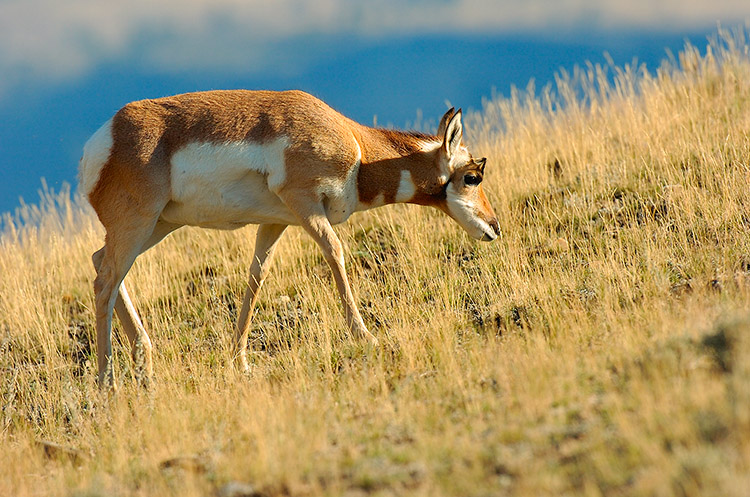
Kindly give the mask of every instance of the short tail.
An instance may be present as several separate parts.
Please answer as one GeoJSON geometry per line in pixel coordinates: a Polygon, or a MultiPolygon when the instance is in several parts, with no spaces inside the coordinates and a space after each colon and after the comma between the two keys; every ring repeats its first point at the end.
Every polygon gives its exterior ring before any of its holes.
{"type": "Polygon", "coordinates": [[[78,191],[86,197],[93,191],[99,179],[100,175],[102,169],[109,159],[113,144],[112,129],[112,120],[110,119],[94,133],[84,146],[83,155],[79,163],[78,182],[78,191]]]}

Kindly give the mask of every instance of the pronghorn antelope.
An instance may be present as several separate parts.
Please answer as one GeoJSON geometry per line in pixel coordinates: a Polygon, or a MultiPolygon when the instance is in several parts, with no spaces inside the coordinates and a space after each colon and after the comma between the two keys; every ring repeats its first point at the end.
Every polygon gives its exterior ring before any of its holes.
{"type": "Polygon", "coordinates": [[[437,136],[366,127],[350,120],[311,95],[298,91],[207,91],[126,104],[86,142],[80,165],[80,191],[86,195],[106,230],[105,246],[93,254],[98,362],[99,385],[114,388],[111,342],[112,312],[116,310],[131,346],[140,381],[147,384],[152,374],[151,343],[122,282],[137,256],[183,225],[232,230],[250,224],[259,224],[249,280],[233,338],[234,359],[240,369],[248,369],[246,354],[248,329],[258,292],[268,272],[275,245],[288,225],[301,225],[320,246],[330,266],[345,310],[347,325],[355,336],[377,343],[360,316],[345,271],[342,245],[331,226],[346,221],[352,213],[396,202],[406,202],[436,207],[452,217],[473,237],[489,242],[499,235],[498,221],[481,187],[486,159],[474,159],[463,144],[461,111],[450,110],[442,117],[437,136]]]}

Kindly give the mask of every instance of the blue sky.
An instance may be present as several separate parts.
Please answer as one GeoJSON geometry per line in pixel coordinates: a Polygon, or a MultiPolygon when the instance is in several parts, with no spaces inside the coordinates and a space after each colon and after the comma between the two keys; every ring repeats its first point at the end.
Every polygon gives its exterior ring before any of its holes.
{"type": "Polygon", "coordinates": [[[670,50],[677,54],[687,39],[701,48],[719,21],[725,26],[743,24],[750,15],[746,0],[557,0],[405,0],[247,0],[131,0],[125,3],[102,0],[0,0],[0,173],[0,212],[14,210],[22,196],[27,203],[36,203],[42,176],[56,190],[65,182],[75,183],[77,162],[87,137],[127,101],[205,89],[232,88],[302,89],[311,92],[354,119],[370,124],[376,114],[379,124],[403,127],[416,120],[419,110],[427,121],[437,121],[448,103],[476,110],[493,91],[506,96],[513,85],[523,87],[533,78],[539,87],[552,80],[557,71],[590,61],[603,63],[607,51],[618,65],[637,60],[654,69],[670,50]]]}

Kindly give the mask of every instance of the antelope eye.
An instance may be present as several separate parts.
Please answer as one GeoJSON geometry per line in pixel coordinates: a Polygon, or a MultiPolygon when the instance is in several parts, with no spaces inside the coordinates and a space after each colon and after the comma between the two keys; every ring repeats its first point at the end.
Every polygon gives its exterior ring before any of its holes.
{"type": "Polygon", "coordinates": [[[480,176],[473,174],[468,174],[464,176],[464,181],[466,185],[471,185],[469,186],[477,185],[481,183],[482,179],[480,176]]]}

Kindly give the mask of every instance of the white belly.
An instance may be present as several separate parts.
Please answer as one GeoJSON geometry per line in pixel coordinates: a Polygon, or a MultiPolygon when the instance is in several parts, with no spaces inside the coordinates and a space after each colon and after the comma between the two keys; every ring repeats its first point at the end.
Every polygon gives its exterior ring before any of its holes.
{"type": "Polygon", "coordinates": [[[215,182],[207,181],[196,184],[196,191],[194,195],[178,197],[170,201],[162,212],[161,219],[170,223],[220,229],[235,229],[248,224],[272,223],[277,224],[296,224],[295,217],[273,192],[268,189],[265,176],[255,172],[247,172],[245,176],[229,184],[219,184],[215,182]]]}
{"type": "Polygon", "coordinates": [[[170,223],[224,229],[233,229],[249,224],[273,223],[282,224],[296,224],[295,217],[272,191],[269,185],[280,185],[284,179],[284,151],[287,140],[281,139],[264,145],[244,143],[223,144],[197,143],[188,145],[174,154],[171,163],[171,200],[162,212],[161,219],[170,223]]]}

